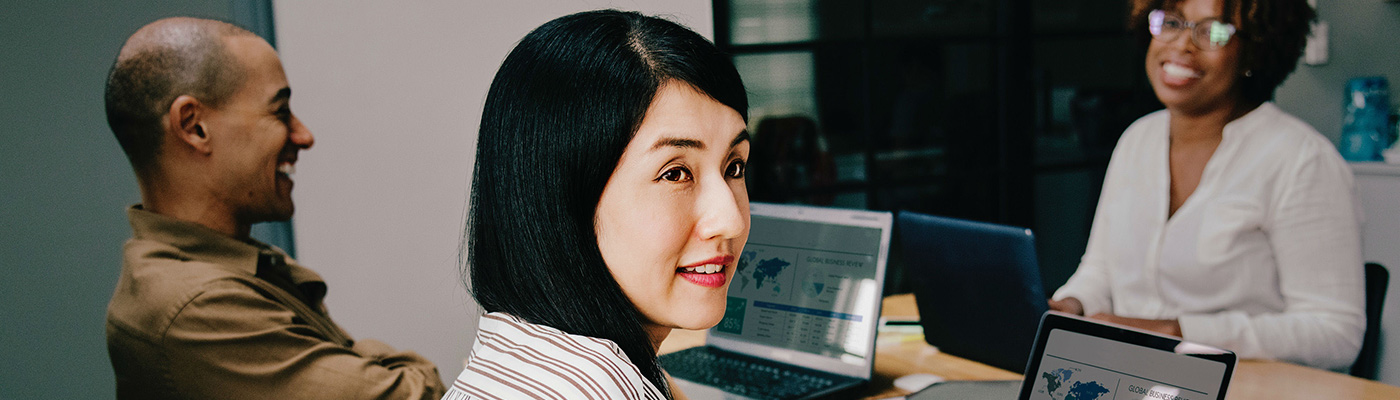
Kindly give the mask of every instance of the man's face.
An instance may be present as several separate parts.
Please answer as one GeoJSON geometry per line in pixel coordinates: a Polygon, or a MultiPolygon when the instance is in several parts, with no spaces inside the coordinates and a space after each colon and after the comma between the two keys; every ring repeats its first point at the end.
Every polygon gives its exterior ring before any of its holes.
{"type": "Polygon", "coordinates": [[[224,37],[227,50],[245,71],[245,79],[230,98],[217,109],[210,110],[205,128],[212,147],[213,175],[208,183],[217,197],[216,201],[228,210],[239,224],[287,220],[293,215],[294,205],[291,197],[293,165],[296,161],[298,151],[308,148],[315,142],[312,133],[289,111],[290,91],[281,63],[275,51],[261,38],[254,36],[224,37]]]}

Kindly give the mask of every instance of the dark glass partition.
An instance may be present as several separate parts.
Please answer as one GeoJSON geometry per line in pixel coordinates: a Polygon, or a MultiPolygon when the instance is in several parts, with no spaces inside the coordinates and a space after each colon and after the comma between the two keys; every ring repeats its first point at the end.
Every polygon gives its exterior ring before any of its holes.
{"type": "MultiPolygon", "coordinates": [[[[1131,121],[1159,107],[1145,81],[1142,52],[1124,28],[1128,5],[1122,0],[715,0],[716,43],[731,54],[750,92],[753,153],[749,173],[750,196],[753,201],[806,204],[891,211],[901,210],[1029,227],[1036,230],[1047,290],[1057,288],[1074,270],[1082,253],[1108,157],[1119,135],[1131,121]]],[[[892,258],[887,292],[906,292],[896,256],[892,258]]]]}

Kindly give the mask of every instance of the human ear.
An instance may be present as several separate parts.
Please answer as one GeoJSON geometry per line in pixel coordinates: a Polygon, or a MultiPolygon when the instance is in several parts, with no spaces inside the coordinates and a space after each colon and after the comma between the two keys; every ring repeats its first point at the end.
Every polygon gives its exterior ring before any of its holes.
{"type": "Polygon", "coordinates": [[[208,109],[197,99],[188,95],[181,95],[174,100],[167,115],[169,129],[179,140],[178,142],[189,146],[199,152],[206,154],[210,153],[209,143],[210,139],[205,128],[208,109]]]}

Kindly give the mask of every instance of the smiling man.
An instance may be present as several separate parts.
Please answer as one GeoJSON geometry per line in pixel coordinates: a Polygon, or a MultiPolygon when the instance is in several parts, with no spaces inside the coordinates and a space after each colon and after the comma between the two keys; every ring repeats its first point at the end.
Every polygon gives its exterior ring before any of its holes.
{"type": "Polygon", "coordinates": [[[118,399],[359,399],[436,399],[444,392],[435,366],[414,352],[399,352],[376,340],[353,340],[330,318],[322,301],[328,288],[318,274],[297,264],[280,249],[249,238],[252,223],[289,220],[294,213],[292,176],[298,153],[313,146],[313,134],[289,111],[291,92],[277,54],[267,42],[248,31],[223,22],[189,18],[169,18],[142,27],[124,44],[108,77],[105,96],[109,124],[134,168],[143,201],[127,210],[134,234],[124,247],[124,265],[108,311],[106,328],[109,350],[117,381],[118,399]]]}

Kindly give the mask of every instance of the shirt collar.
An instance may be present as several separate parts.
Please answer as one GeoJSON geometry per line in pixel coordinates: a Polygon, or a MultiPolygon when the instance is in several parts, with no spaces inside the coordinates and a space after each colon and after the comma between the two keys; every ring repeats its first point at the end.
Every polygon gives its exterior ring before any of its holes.
{"type": "Polygon", "coordinates": [[[231,267],[237,271],[251,275],[257,275],[260,260],[275,260],[280,258],[286,265],[290,279],[294,284],[319,283],[321,295],[324,295],[324,281],[317,273],[301,266],[281,249],[250,239],[246,241],[234,238],[197,223],[184,221],[145,210],[138,204],[130,207],[127,212],[135,239],[155,241],[173,246],[180,250],[181,256],[189,260],[206,262],[217,265],[231,267]]]}
{"type": "Polygon", "coordinates": [[[1260,124],[1272,120],[1276,120],[1280,111],[1274,103],[1270,102],[1264,102],[1244,115],[1234,120],[1227,123],[1224,128],[1222,134],[1227,137],[1239,135],[1248,132],[1256,131],[1255,127],[1260,124]]]}

